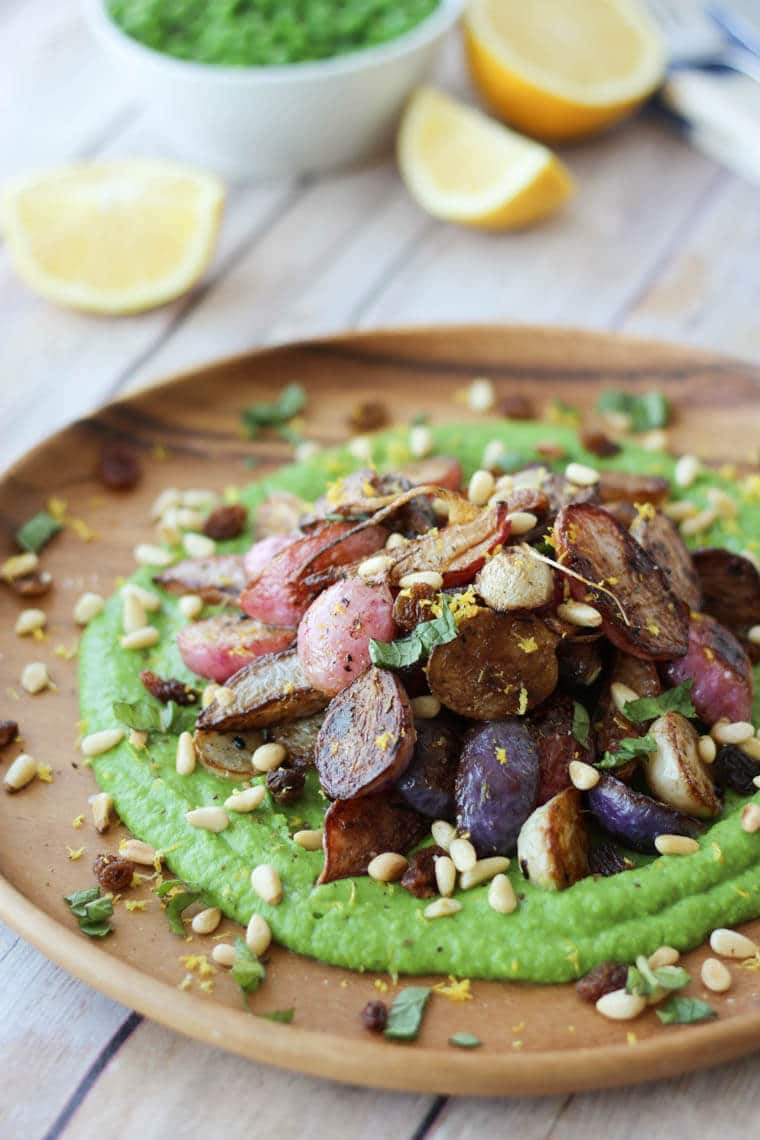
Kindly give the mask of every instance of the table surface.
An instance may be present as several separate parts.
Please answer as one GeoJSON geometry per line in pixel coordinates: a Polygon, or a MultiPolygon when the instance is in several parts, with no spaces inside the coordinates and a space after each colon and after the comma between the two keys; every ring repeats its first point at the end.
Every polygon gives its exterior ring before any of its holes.
{"type": "MultiPolygon", "coordinates": [[[[654,113],[565,154],[579,189],[567,211],[538,228],[514,235],[481,234],[438,224],[411,203],[390,160],[327,178],[231,187],[218,250],[204,281],[190,296],[150,314],[116,320],[92,318],[52,308],[18,283],[0,246],[2,468],[55,428],[106,400],[211,358],[256,346],[341,330],[416,323],[490,321],[549,323],[606,329],[692,343],[760,359],[760,282],[758,190],[692,150],[654,113]]],[[[5,1137],[151,1138],[249,1135],[252,1123],[262,1136],[402,1140],[509,1135],[531,1140],[685,1135],[743,1139],[756,1133],[760,1056],[697,1075],[623,1091],[544,1098],[472,1100],[367,1091],[318,1081],[256,1065],[175,1035],[116,1004],[63,973],[10,931],[0,926],[0,1089],[0,1134],[5,1137]]],[[[116,154],[171,155],[171,149],[92,45],[74,0],[0,0],[0,178],[35,166],[116,154]]],[[[440,63],[441,78],[452,88],[466,89],[458,43],[453,39],[440,63]]]]}

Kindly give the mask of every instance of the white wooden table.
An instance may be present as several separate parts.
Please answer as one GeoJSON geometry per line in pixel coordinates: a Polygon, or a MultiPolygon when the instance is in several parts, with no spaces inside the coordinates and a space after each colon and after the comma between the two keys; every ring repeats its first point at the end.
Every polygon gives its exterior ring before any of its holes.
{"type": "MultiPolygon", "coordinates": [[[[188,298],[151,314],[107,321],[52,309],[16,282],[0,246],[0,465],[4,466],[50,431],[114,396],[205,360],[260,344],[344,329],[398,324],[468,321],[547,322],[612,329],[705,345],[760,358],[760,196],[757,190],[689,149],[653,114],[565,155],[578,180],[578,195],[567,211],[534,231],[501,237],[444,227],[422,215],[408,198],[390,161],[332,178],[231,188],[217,257],[203,284],[188,298]]],[[[7,929],[0,928],[0,1135],[4,1138],[152,1138],[269,1135],[280,1138],[434,1138],[518,1136],[523,1140],[671,1136],[742,1138],[756,1135],[760,1056],[697,1076],[627,1091],[511,1101],[468,1101],[367,1091],[328,1084],[251,1064],[179,1037],[117,1005],[61,972],[7,929]]],[[[106,154],[172,154],[91,43],[73,0],[0,0],[0,178],[34,166],[106,154]]],[[[457,43],[453,40],[441,73],[451,87],[465,86],[457,43]]]]}

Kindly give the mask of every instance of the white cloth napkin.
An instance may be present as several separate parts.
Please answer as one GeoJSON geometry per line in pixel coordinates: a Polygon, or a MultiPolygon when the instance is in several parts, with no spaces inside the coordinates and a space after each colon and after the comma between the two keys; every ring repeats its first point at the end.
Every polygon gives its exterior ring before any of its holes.
{"type": "Polygon", "coordinates": [[[691,143],[717,161],[740,174],[760,187],[760,84],[736,73],[690,69],[677,69],[670,74],[660,94],[661,104],[677,116],[681,127],[691,143]]]}

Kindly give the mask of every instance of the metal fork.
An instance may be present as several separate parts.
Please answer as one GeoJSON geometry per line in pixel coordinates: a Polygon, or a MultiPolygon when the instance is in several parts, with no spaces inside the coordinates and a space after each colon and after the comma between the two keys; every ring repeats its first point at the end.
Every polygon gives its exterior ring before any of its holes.
{"type": "MultiPolygon", "coordinates": [[[[740,43],[726,35],[711,12],[696,0],[649,0],[649,6],[664,35],[673,66],[724,67],[760,82],[760,59],[740,43]]],[[[723,25],[731,28],[731,32],[736,34],[731,17],[732,5],[721,5],[715,13],[723,25]]],[[[741,9],[743,0],[738,0],[736,7],[741,9]]]]}

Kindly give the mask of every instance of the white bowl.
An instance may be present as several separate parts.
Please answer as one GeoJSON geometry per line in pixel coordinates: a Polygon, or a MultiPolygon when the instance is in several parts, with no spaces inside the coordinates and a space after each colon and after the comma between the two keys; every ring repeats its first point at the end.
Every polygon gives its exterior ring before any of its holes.
{"type": "Polygon", "coordinates": [[[83,0],[89,24],[102,48],[128,73],[138,96],[145,100],[162,132],[189,158],[233,178],[263,178],[322,171],[366,159],[381,151],[390,141],[398,117],[409,92],[424,79],[445,36],[460,14],[463,0],[440,0],[439,7],[406,34],[385,44],[321,61],[269,67],[231,67],[185,61],[151,50],[126,34],[110,19],[103,0],[83,0]]]}

